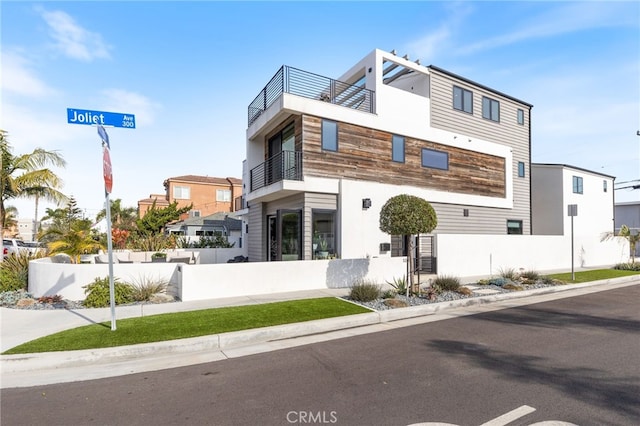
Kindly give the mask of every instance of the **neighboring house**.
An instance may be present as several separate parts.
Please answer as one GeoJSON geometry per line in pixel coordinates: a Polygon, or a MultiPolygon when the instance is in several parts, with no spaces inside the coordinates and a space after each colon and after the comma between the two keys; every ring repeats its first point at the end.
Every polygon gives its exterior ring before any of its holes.
{"type": "Polygon", "coordinates": [[[155,204],[156,208],[160,209],[165,208],[169,205],[169,203],[166,198],[165,194],[150,194],[149,198],[143,199],[138,201],[138,211],[139,217],[143,217],[150,208],[155,204]]]}
{"type": "MultiPolygon", "coordinates": [[[[624,202],[616,203],[614,208],[615,214],[615,234],[618,234],[622,225],[626,225],[633,234],[640,233],[640,201],[635,201],[631,202],[624,202]]],[[[636,244],[635,257],[640,257],[640,244],[636,244]]]]}
{"type": "Polygon", "coordinates": [[[571,218],[568,205],[577,205],[577,215],[573,217],[574,235],[601,235],[614,232],[614,183],[615,177],[565,164],[544,164],[532,163],[531,168],[532,206],[532,233],[536,235],[571,235],[571,218]]]}
{"type": "Polygon", "coordinates": [[[166,231],[170,233],[185,236],[191,242],[197,242],[203,237],[225,236],[229,242],[233,244],[237,248],[242,248],[242,220],[236,218],[231,214],[222,212],[203,217],[193,217],[171,224],[166,227],[166,231]]]}
{"type": "Polygon", "coordinates": [[[250,261],[323,258],[327,255],[349,258],[400,255],[401,238],[393,238],[379,230],[379,211],[390,197],[404,193],[418,196],[430,202],[438,215],[438,225],[433,234],[530,234],[530,155],[531,151],[530,104],[434,66],[426,67],[384,51],[374,50],[337,80],[286,66],[282,67],[248,107],[247,149],[243,175],[247,208],[242,211],[248,224],[247,244],[250,261]]]}
{"type": "Polygon", "coordinates": [[[178,209],[193,204],[192,210],[180,219],[185,219],[189,217],[201,217],[220,212],[233,212],[235,208],[234,198],[242,196],[242,180],[230,177],[223,178],[204,176],[186,175],[166,179],[163,183],[166,193],[161,196],[152,195],[149,199],[138,201],[140,216],[141,218],[150,207],[156,198],[156,207],[165,207],[177,200],[178,209]],[[159,197],[164,200],[161,206],[159,197]]]}

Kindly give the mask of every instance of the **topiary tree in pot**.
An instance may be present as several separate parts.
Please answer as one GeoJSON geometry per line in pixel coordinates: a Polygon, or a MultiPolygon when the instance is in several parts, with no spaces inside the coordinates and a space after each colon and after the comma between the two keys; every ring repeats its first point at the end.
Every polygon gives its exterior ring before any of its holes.
{"type": "Polygon", "coordinates": [[[413,236],[424,233],[429,233],[435,229],[437,225],[437,216],[433,208],[430,203],[423,199],[415,196],[403,194],[390,198],[381,209],[380,218],[380,230],[391,235],[397,235],[408,236],[409,246],[407,252],[407,261],[409,265],[409,273],[407,291],[407,297],[413,289],[414,291],[414,283],[415,263],[413,258],[414,246],[414,240],[413,236]]]}

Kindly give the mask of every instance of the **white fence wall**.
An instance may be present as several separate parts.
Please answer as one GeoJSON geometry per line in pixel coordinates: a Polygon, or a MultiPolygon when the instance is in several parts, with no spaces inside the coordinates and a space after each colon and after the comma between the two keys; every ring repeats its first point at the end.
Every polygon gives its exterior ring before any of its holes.
{"type": "Polygon", "coordinates": [[[382,283],[404,275],[406,268],[405,259],[401,257],[389,258],[295,261],[283,262],[259,262],[211,265],[188,265],[183,268],[181,295],[184,301],[294,291],[329,288],[347,288],[359,280],[366,280],[382,283]]]}
{"type": "MultiPolygon", "coordinates": [[[[114,264],[114,276],[123,281],[138,281],[145,278],[163,279],[170,282],[177,289],[178,295],[184,301],[328,288],[345,288],[362,279],[382,284],[405,275],[406,261],[404,257],[273,262],[225,263],[234,255],[226,249],[211,249],[224,251],[209,255],[223,263],[206,265],[206,250],[199,250],[201,263],[193,265],[174,263],[146,263],[114,264]]],[[[533,270],[540,272],[556,270],[571,270],[571,240],[569,236],[459,235],[437,235],[438,275],[454,275],[469,283],[471,277],[486,277],[499,274],[501,268],[533,270]]],[[[29,267],[29,290],[35,297],[58,294],[70,300],[83,300],[85,295],[82,286],[92,283],[95,278],[108,276],[108,264],[78,264],[52,263],[50,258],[31,261],[29,267]]],[[[601,267],[629,261],[629,244],[624,238],[617,238],[602,242],[596,237],[577,236],[574,241],[574,267],[601,267]]]]}
{"type": "MultiPolygon", "coordinates": [[[[571,270],[571,236],[548,236],[486,235],[438,234],[437,239],[437,266],[439,275],[453,275],[459,277],[469,277],[498,275],[501,269],[509,268],[531,270],[540,272],[555,270],[571,270]]],[[[601,242],[598,236],[576,236],[574,240],[574,268],[583,267],[596,267],[621,263],[629,261],[629,242],[621,237],[601,242]]]]}

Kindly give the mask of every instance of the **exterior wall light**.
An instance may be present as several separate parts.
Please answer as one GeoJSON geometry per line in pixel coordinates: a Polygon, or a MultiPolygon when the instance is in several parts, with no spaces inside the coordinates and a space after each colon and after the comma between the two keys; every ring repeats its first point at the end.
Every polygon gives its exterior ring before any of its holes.
{"type": "Polygon", "coordinates": [[[365,199],[362,199],[362,207],[363,209],[367,209],[371,207],[371,199],[367,198],[363,198],[365,199]]]}

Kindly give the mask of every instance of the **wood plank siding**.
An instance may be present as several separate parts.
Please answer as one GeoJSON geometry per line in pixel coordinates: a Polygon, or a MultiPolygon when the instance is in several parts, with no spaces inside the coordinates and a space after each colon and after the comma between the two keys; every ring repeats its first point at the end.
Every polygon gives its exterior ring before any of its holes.
{"type": "Polygon", "coordinates": [[[505,193],[504,158],[411,138],[405,136],[405,163],[392,162],[392,133],[385,132],[341,122],[338,123],[338,152],[323,151],[321,145],[321,118],[305,115],[302,119],[304,141],[303,146],[303,164],[305,176],[332,177],[435,189],[443,191],[503,198],[505,193]],[[449,153],[449,171],[423,167],[421,163],[422,147],[449,153]]]}

